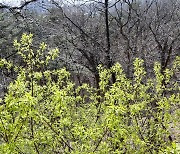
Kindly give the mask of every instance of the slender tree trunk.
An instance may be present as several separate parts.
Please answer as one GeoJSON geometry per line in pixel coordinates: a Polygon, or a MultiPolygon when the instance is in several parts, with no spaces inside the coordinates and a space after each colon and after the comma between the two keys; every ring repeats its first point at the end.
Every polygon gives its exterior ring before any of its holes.
{"type": "MultiPolygon", "coordinates": [[[[112,67],[113,63],[111,55],[111,46],[110,39],[109,24],[109,18],[108,13],[109,15],[108,10],[109,5],[107,4],[109,4],[109,0],[105,0],[105,18],[106,32],[106,44],[107,42],[106,55],[107,67],[110,68],[112,67]]],[[[114,84],[115,80],[115,75],[113,72],[112,77],[112,81],[114,84]]]]}
{"type": "Polygon", "coordinates": [[[95,78],[96,88],[99,89],[99,85],[100,79],[99,73],[95,73],[95,78]]]}

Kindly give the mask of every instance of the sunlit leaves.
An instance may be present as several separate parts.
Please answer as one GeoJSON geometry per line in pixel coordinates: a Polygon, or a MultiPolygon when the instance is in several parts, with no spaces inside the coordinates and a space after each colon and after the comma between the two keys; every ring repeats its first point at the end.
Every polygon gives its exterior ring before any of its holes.
{"type": "Polygon", "coordinates": [[[170,130],[170,126],[174,126],[174,122],[178,122],[179,118],[178,106],[180,101],[180,97],[178,83],[172,79],[174,74],[179,68],[179,57],[175,61],[173,67],[161,72],[161,67],[159,63],[155,63],[154,69],[155,77],[147,79],[143,64],[143,60],[135,59],[134,64],[134,72],[133,79],[128,79],[125,74],[121,65],[117,63],[113,67],[109,69],[99,66],[99,70],[100,80],[99,84],[100,88],[97,89],[85,83],[80,86],[76,86],[70,79],[70,74],[65,68],[53,70],[46,67],[50,61],[55,59],[58,55],[58,49],[49,50],[45,43],[41,43],[38,49],[34,51],[33,44],[32,35],[24,34],[19,42],[14,40],[14,45],[23,59],[26,66],[15,66],[11,63],[5,60],[0,60],[0,67],[8,67],[6,68],[16,67],[17,73],[17,79],[9,84],[8,91],[4,99],[0,100],[1,105],[0,110],[0,125],[1,139],[0,150],[4,153],[83,153],[168,153],[177,151],[176,144],[169,139],[171,134],[170,130]],[[116,80],[113,84],[111,80],[112,73],[116,75],[116,80]]]}

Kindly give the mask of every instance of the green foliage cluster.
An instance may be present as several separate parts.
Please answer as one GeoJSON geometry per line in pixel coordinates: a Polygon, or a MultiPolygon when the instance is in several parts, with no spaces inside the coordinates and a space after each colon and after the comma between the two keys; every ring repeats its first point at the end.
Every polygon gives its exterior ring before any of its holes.
{"type": "Polygon", "coordinates": [[[100,153],[104,154],[115,153],[171,153],[178,153],[175,141],[172,140],[170,129],[171,126],[178,122],[178,106],[180,101],[180,97],[178,83],[172,79],[173,75],[180,67],[180,56],[175,60],[173,66],[162,73],[160,64],[156,62],[154,68],[155,78],[147,79],[142,60],[138,59],[134,60],[134,75],[133,79],[128,79],[123,71],[121,65],[117,63],[110,69],[103,68],[103,66],[98,66],[100,76],[99,89],[94,88],[86,84],[77,87],[70,79],[70,74],[65,68],[54,70],[48,69],[48,63],[59,55],[57,49],[48,51],[46,43],[42,43],[38,50],[34,51],[32,46],[33,40],[31,35],[24,34],[20,41],[14,41],[14,45],[18,52],[24,62],[22,66],[15,66],[11,63],[3,59],[0,60],[0,67],[14,68],[17,73],[17,79],[10,83],[5,98],[1,100],[0,113],[0,149],[1,153],[13,154],[20,153],[44,153],[82,153],[100,153]],[[116,77],[116,82],[111,84],[111,75],[113,72],[116,77]]]}

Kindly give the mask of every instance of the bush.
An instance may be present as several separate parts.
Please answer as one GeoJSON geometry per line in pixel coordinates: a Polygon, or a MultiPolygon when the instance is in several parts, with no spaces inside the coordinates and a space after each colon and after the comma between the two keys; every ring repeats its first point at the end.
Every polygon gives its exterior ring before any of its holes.
{"type": "Polygon", "coordinates": [[[32,35],[24,34],[19,43],[16,39],[14,45],[18,52],[24,62],[22,66],[17,66],[3,59],[0,60],[0,66],[14,69],[17,73],[17,79],[10,84],[5,98],[1,100],[3,102],[0,108],[0,150],[4,153],[44,153],[120,153],[178,153],[177,147],[170,131],[170,127],[178,123],[178,106],[180,101],[180,97],[178,83],[173,80],[173,76],[180,66],[180,57],[177,57],[172,68],[167,69],[161,74],[161,67],[159,63],[155,63],[154,70],[155,74],[154,78],[147,79],[142,60],[138,59],[134,60],[134,75],[133,79],[128,79],[123,71],[121,65],[117,63],[110,69],[106,69],[99,65],[99,72],[100,76],[99,89],[94,88],[86,84],[77,87],[70,79],[70,73],[64,68],[57,70],[48,69],[48,63],[58,56],[58,49],[48,51],[46,43],[42,43],[37,51],[32,50],[32,35]],[[112,72],[116,77],[116,82],[112,84],[110,81],[112,72]]]}

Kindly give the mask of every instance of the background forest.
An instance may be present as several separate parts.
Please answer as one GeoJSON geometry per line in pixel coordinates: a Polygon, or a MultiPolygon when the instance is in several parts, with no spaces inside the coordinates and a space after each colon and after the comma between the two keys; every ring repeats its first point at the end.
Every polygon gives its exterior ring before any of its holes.
{"type": "Polygon", "coordinates": [[[180,76],[180,1],[175,0],[73,0],[31,0],[23,1],[17,5],[0,2],[0,96],[1,100],[0,109],[0,148],[3,153],[178,153],[180,138],[179,133],[179,116],[180,96],[179,92],[180,76]]]}

